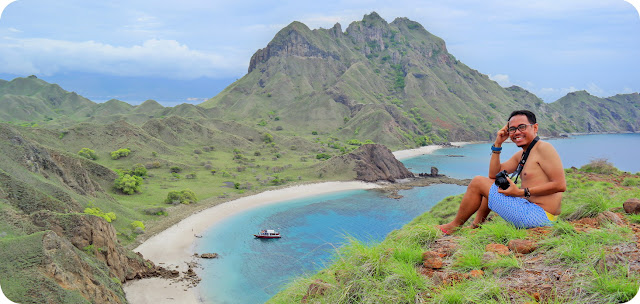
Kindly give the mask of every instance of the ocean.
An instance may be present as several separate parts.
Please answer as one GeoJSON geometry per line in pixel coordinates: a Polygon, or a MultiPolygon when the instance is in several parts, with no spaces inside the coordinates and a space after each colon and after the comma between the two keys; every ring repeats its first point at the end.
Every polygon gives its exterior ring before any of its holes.
{"type": "MultiPolygon", "coordinates": [[[[343,244],[349,236],[365,242],[380,242],[390,232],[401,227],[446,197],[463,193],[467,187],[453,185],[434,185],[398,192],[404,197],[398,200],[388,198],[377,190],[356,190],[327,194],[305,199],[291,200],[251,210],[225,220],[211,227],[196,244],[196,252],[217,252],[222,258],[201,261],[202,268],[200,272],[202,280],[199,286],[202,298],[211,303],[263,303],[275,294],[296,276],[313,273],[331,263],[335,249],[343,244]],[[253,235],[262,229],[276,229],[282,233],[283,238],[269,240],[255,239],[253,235]]],[[[622,171],[640,172],[640,152],[640,134],[604,134],[575,136],[549,140],[560,154],[565,168],[582,166],[593,159],[606,158],[622,171]]],[[[445,148],[437,150],[432,154],[406,159],[401,162],[414,173],[429,172],[432,166],[438,167],[440,173],[457,178],[470,178],[476,175],[486,175],[491,143],[465,145],[459,148],[445,148]]],[[[504,144],[503,155],[511,155],[519,149],[514,144],[504,144]]]]}

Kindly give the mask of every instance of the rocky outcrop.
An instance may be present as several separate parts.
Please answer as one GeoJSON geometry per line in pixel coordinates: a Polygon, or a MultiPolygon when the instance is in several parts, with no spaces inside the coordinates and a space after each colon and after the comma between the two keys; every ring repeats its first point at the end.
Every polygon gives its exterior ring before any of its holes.
{"type": "Polygon", "coordinates": [[[100,261],[104,262],[109,269],[110,274],[121,282],[125,281],[154,275],[152,270],[155,269],[152,262],[144,260],[140,254],[134,254],[121,246],[117,242],[116,232],[114,227],[101,218],[96,216],[81,214],[58,214],[44,211],[36,213],[31,216],[32,220],[35,225],[54,232],[59,236],[67,238],[73,246],[94,256],[100,261]]]}
{"type": "Polygon", "coordinates": [[[368,182],[385,181],[395,182],[397,179],[401,179],[414,177],[414,174],[407,169],[401,162],[396,159],[392,153],[386,146],[378,144],[365,144],[349,154],[333,158],[328,161],[344,169],[351,167],[356,173],[356,179],[368,182]]]}
{"type": "MultiPolygon", "coordinates": [[[[299,22],[294,22],[281,30],[265,48],[258,50],[251,58],[248,73],[252,72],[258,64],[266,62],[272,57],[281,56],[279,57],[296,56],[305,57],[330,58],[340,60],[339,56],[321,49],[316,45],[310,42],[304,33],[311,32],[307,26],[299,22]]],[[[337,30],[334,26],[333,33],[339,30],[339,24],[337,30]]]]}

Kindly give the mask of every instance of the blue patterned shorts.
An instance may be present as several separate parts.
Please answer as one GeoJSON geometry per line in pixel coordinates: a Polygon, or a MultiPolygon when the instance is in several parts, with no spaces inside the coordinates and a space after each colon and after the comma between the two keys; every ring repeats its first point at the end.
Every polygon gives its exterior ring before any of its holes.
{"type": "Polygon", "coordinates": [[[539,206],[523,198],[507,196],[498,192],[498,188],[495,184],[490,187],[488,202],[488,207],[502,217],[503,219],[519,228],[531,228],[543,226],[549,226],[553,224],[555,220],[555,216],[547,212],[539,206]]]}

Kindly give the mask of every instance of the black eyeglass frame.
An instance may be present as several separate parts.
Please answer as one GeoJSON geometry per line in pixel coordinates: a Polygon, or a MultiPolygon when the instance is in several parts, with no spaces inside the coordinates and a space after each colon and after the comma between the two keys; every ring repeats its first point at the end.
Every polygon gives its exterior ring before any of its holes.
{"type": "Polygon", "coordinates": [[[509,127],[507,130],[509,134],[512,134],[516,132],[516,130],[523,132],[527,129],[527,126],[531,126],[535,125],[535,123],[533,124],[521,124],[516,127],[509,127]]]}

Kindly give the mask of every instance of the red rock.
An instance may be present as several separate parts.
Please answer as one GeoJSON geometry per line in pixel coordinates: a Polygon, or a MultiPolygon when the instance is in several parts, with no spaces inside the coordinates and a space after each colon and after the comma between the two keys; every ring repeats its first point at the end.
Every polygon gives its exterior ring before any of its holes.
{"type": "Polygon", "coordinates": [[[500,244],[489,244],[485,247],[485,251],[492,252],[496,253],[500,255],[509,255],[510,253],[509,249],[507,246],[500,244]]]}
{"type": "Polygon", "coordinates": [[[323,281],[319,279],[318,279],[309,285],[307,293],[308,296],[323,295],[332,285],[323,281]]]}
{"type": "Polygon", "coordinates": [[[597,217],[597,219],[600,225],[602,225],[607,222],[611,222],[617,225],[624,225],[624,223],[617,214],[610,211],[606,211],[602,213],[600,213],[597,217]]]}
{"type": "Polygon", "coordinates": [[[443,264],[443,263],[442,259],[438,253],[432,251],[428,251],[423,253],[422,258],[423,256],[423,264],[425,267],[434,269],[438,269],[442,268],[443,264]]]}
{"type": "Polygon", "coordinates": [[[474,278],[483,276],[484,272],[481,270],[473,270],[469,272],[469,276],[473,277],[474,278]]]}
{"type": "Polygon", "coordinates": [[[532,252],[533,251],[537,248],[537,246],[533,241],[527,240],[517,239],[513,239],[515,240],[511,240],[508,244],[508,247],[511,251],[523,254],[527,254],[532,252]]]}
{"type": "Polygon", "coordinates": [[[632,198],[628,200],[623,204],[624,211],[630,214],[640,214],[640,199],[636,198],[632,198]]]}

